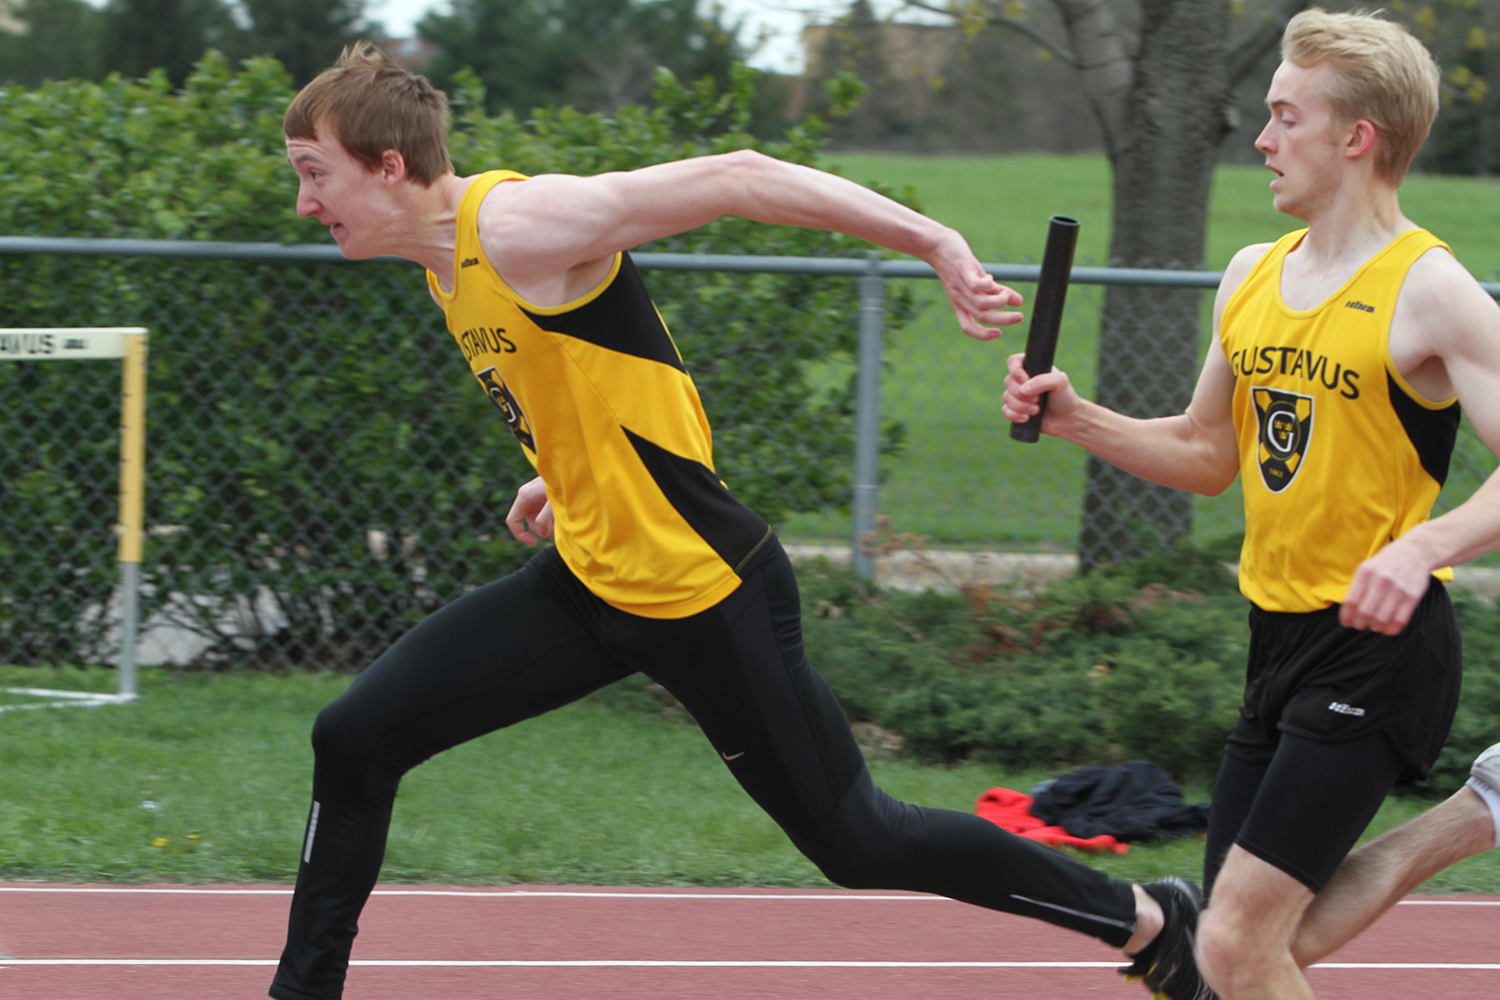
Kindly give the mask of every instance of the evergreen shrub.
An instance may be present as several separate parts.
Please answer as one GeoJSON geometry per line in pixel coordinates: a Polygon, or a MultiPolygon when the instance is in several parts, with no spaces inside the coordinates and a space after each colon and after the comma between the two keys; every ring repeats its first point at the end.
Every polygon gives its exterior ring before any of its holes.
{"type": "MultiPolygon", "coordinates": [[[[845,569],[820,561],[800,565],[806,647],[813,663],[834,688],[852,721],[868,721],[901,734],[909,751],[928,762],[985,761],[1019,769],[1053,769],[1137,759],[1156,762],[1180,781],[1212,781],[1240,704],[1249,639],[1248,606],[1222,562],[1206,552],[1183,550],[1067,578],[1035,592],[1019,587],[967,587],[958,595],[870,589],[845,569]]],[[[1461,784],[1476,753],[1500,738],[1500,610],[1456,589],[1454,599],[1465,640],[1466,680],[1451,737],[1428,780],[1415,785],[1423,793],[1447,793],[1461,784]]]]}

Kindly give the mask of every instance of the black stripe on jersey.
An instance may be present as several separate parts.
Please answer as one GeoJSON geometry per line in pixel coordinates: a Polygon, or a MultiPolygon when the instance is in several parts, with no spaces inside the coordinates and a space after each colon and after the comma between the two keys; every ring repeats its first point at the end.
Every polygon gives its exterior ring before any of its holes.
{"type": "Polygon", "coordinates": [[[523,310],[540,329],[582,340],[608,350],[657,362],[685,371],[676,349],[629,255],[623,253],[620,267],[613,282],[591,301],[577,308],[558,315],[536,314],[523,310]]]}
{"type": "Polygon", "coordinates": [[[689,525],[729,566],[738,568],[766,538],[769,528],[765,521],[734,497],[711,470],[699,462],[679,456],[624,428],[625,433],[651,476],[666,498],[689,525]]]}
{"type": "Polygon", "coordinates": [[[1397,382],[1387,373],[1390,399],[1393,409],[1418,453],[1421,465],[1441,487],[1445,483],[1461,417],[1461,406],[1456,402],[1440,410],[1431,410],[1412,400],[1397,382]]]}

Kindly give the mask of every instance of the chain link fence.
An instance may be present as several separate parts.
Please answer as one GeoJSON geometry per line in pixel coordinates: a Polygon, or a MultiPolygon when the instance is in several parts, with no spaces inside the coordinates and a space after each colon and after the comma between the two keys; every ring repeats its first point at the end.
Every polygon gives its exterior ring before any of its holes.
{"type": "MultiPolygon", "coordinates": [[[[460,593],[519,566],[529,551],[510,541],[502,523],[516,487],[532,473],[446,332],[419,270],[406,263],[330,261],[330,248],[229,247],[203,258],[204,248],[88,241],[0,240],[0,327],[145,326],[151,330],[141,662],[207,668],[236,666],[361,669],[412,623],[460,593]]],[[[1108,499],[1109,526],[1088,522],[1089,460],[1080,449],[1049,438],[1032,447],[1012,443],[1000,409],[1006,355],[1023,347],[1023,332],[985,343],[962,337],[923,266],[909,262],[667,255],[638,255],[642,268],[691,273],[647,276],[658,297],[698,301],[678,324],[713,316],[710,280],[729,270],[783,273],[782,281],[837,287],[852,328],[861,310],[879,319],[877,300],[920,304],[915,317],[881,337],[876,419],[860,421],[884,439],[877,484],[854,477],[854,407],[841,405],[841,429],[801,459],[826,473],[820,508],[786,516],[777,527],[790,540],[848,545],[856,513],[938,549],[1074,554],[1091,529],[1103,559],[1123,558],[1182,538],[1231,545],[1243,522],[1237,486],[1219,498],[1158,497],[1108,499]],[[828,484],[874,500],[864,511],[826,502],[828,484]]],[[[119,407],[118,362],[0,364],[0,398],[8,415],[0,465],[0,664],[112,663],[120,626],[114,568],[119,407]]],[[[1196,314],[1202,352],[1214,274],[1083,269],[1070,291],[1057,361],[1088,395],[1099,385],[1099,333],[1115,288],[1129,289],[1135,317],[1149,334],[1153,315],[1196,314]]],[[[718,430],[720,470],[766,461],[739,443],[750,440],[725,394],[705,392],[705,404],[718,430]]],[[[1467,496],[1496,464],[1466,424],[1441,508],[1467,496]]],[[[857,380],[859,355],[841,350],[804,364],[813,389],[830,393],[857,380]]],[[[1181,388],[1145,378],[1135,388],[1150,413],[1181,409],[1181,388]]],[[[683,351],[700,384],[712,382],[716,337],[704,335],[683,351]]],[[[993,270],[1029,297],[1036,268],[1006,265],[993,270]]],[[[785,298],[801,285],[768,290],[785,298]]]]}

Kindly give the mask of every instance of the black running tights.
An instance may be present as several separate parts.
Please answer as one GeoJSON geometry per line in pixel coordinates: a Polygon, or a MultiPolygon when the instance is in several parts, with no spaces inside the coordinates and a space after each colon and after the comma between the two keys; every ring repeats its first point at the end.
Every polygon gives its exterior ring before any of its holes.
{"type": "Polygon", "coordinates": [[[1135,907],[1131,888],[1057,852],[967,813],[918,807],[894,800],[874,786],[838,703],[803,654],[796,580],[784,553],[774,541],[740,587],[717,606],[685,619],[655,620],[627,614],[602,603],[575,579],[553,549],[543,550],[518,573],[470,592],[414,627],[320,713],[314,727],[313,801],[291,910],[288,940],[270,994],[280,1000],[340,997],[360,912],[379,874],[395,795],[403,773],[445,749],[576,700],[637,670],[647,674],[684,703],[739,783],[830,880],[848,887],[926,891],[1037,918],[1122,946],[1134,929],[1135,907]]]}

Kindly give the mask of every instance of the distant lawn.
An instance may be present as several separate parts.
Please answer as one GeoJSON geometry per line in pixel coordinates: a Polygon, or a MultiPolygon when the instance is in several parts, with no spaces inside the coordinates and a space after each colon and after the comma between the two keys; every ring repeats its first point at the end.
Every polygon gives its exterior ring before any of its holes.
{"type": "MultiPolygon", "coordinates": [[[[1011,443],[1000,409],[1005,356],[1024,347],[1025,322],[997,341],[980,343],[961,336],[932,282],[913,283],[927,306],[915,321],[890,338],[883,384],[883,414],[903,421],[909,435],[904,453],[887,464],[878,506],[898,530],[927,535],[939,544],[1073,550],[1078,533],[1086,454],[1077,447],[1050,439],[1029,447],[1011,443]]],[[[982,260],[1034,261],[1041,254],[1049,215],[1061,213],[1081,219],[1078,263],[1106,263],[1111,199],[1108,166],[1103,156],[922,157],[875,154],[831,154],[829,162],[852,180],[912,188],[924,212],[964,233],[982,260]]],[[[1405,212],[1452,244],[1460,260],[1486,281],[1500,266],[1500,180],[1414,175],[1402,189],[1405,212]]],[[[1220,270],[1241,246],[1275,239],[1302,224],[1272,209],[1268,171],[1254,166],[1225,166],[1217,172],[1210,212],[1207,266],[1220,270]]],[[[1097,326],[1104,291],[1096,285],[1071,288],[1057,362],[1085,393],[1092,393],[1097,357],[1097,326]]],[[[1243,528],[1238,486],[1220,498],[1196,500],[1198,538],[1215,538],[1243,528]]],[[[849,529],[847,511],[795,516],[779,527],[787,536],[846,540],[849,529]]],[[[1456,465],[1449,494],[1466,495],[1478,482],[1456,465]]],[[[1016,286],[1029,299],[1032,287],[1016,286]]]]}
{"type": "MultiPolygon", "coordinates": [[[[133,705],[3,712],[0,726],[0,879],[208,882],[292,881],[310,793],[311,752],[307,740],[314,714],[348,684],[346,675],[241,673],[173,678],[163,670],[142,672],[143,699],[133,705]]],[[[631,700],[605,695],[464,745],[415,769],[402,785],[383,875],[386,880],[481,884],[536,882],[624,885],[827,885],[737,786],[694,725],[684,715],[641,712],[631,700]]],[[[1027,790],[1043,773],[1009,774],[990,766],[933,767],[898,759],[871,762],[876,781],[901,799],[968,811],[982,791],[997,784],[1027,790]]],[[[1088,860],[1123,878],[1144,879],[1166,872],[1193,874],[1200,870],[1202,845],[1192,838],[1171,844],[1133,847],[1128,857],[1088,860]]],[[[0,686],[41,686],[104,691],[113,689],[114,673],[0,668],[0,686]]],[[[1427,890],[1500,893],[1500,864],[1489,851],[1452,870],[1427,890]]],[[[1392,799],[1376,820],[1379,830],[1424,808],[1421,801],[1392,799]]],[[[1190,787],[1189,798],[1201,801],[1208,790],[1190,787]]]]}
{"type": "MultiPolygon", "coordinates": [[[[826,160],[850,179],[861,182],[878,181],[914,190],[925,213],[961,231],[982,259],[1040,257],[1048,216],[1059,213],[1074,216],[1082,222],[1078,255],[1103,264],[1107,248],[1112,201],[1107,160],[1101,155],[1052,156],[1044,155],[922,157],[901,155],[833,153],[826,160]]],[[[1500,268],[1500,179],[1412,175],[1400,190],[1405,214],[1451,244],[1459,260],[1484,281],[1500,268]]],[[[1223,269],[1236,250],[1250,243],[1273,240],[1303,224],[1274,210],[1268,185],[1272,175],[1260,166],[1231,165],[1218,168],[1211,200],[1207,262],[1210,269],[1223,269]]]]}

